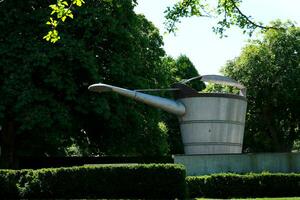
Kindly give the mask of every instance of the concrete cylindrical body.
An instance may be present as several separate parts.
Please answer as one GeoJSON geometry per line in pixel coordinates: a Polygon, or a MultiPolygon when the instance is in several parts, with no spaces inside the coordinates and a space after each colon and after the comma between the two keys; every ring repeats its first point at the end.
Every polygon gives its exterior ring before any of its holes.
{"type": "Polygon", "coordinates": [[[186,106],[186,114],[180,117],[179,117],[182,139],[184,146],[185,155],[202,154],[224,154],[241,153],[242,151],[245,121],[247,102],[245,97],[233,94],[213,93],[200,93],[191,97],[178,98],[178,100],[186,106]]]}

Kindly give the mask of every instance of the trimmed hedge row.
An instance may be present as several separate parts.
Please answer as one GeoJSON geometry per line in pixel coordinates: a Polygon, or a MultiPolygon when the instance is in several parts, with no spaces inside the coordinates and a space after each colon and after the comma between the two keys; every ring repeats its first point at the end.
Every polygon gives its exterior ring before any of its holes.
{"type": "Polygon", "coordinates": [[[10,170],[0,170],[0,197],[5,198],[3,197],[11,198],[15,198],[19,197],[19,194],[17,185],[19,174],[19,172],[18,171],[10,170]]]}
{"type": "Polygon", "coordinates": [[[17,197],[22,198],[186,198],[185,171],[184,166],[172,164],[155,164],[127,165],[109,165],[91,166],[64,168],[54,168],[35,170],[0,170],[0,196],[15,198],[17,197]]]}
{"type": "Polygon", "coordinates": [[[240,175],[236,174],[217,174],[206,176],[197,176],[193,177],[191,176],[186,178],[186,181],[189,192],[189,197],[192,198],[198,197],[219,198],[247,197],[287,197],[300,196],[300,174],[296,174],[292,173],[291,174],[275,173],[273,174],[269,173],[253,174],[240,175]]]}
{"type": "Polygon", "coordinates": [[[216,198],[249,197],[283,197],[300,196],[300,174],[285,174],[279,173],[273,174],[269,173],[240,175],[236,174],[217,174],[205,176],[185,177],[185,170],[182,165],[170,164],[122,164],[118,165],[108,165],[86,166],[63,168],[53,168],[34,170],[0,170],[0,196],[10,198],[156,198],[162,198],[166,199],[175,198],[187,198],[186,188],[188,188],[189,198],[201,197],[216,198]]]}

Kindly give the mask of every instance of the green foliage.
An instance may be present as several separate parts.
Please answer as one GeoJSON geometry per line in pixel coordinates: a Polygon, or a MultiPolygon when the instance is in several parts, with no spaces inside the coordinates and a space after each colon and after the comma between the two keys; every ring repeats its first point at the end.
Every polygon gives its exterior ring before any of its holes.
{"type": "Polygon", "coordinates": [[[212,11],[209,5],[205,2],[198,0],[181,0],[173,5],[173,7],[168,7],[165,11],[165,17],[167,21],[165,23],[166,27],[169,32],[175,32],[177,29],[176,24],[181,22],[180,19],[184,17],[200,16],[203,17],[210,17],[210,14],[212,11]]]}
{"type": "Polygon", "coordinates": [[[300,179],[300,174],[296,174],[292,173],[291,174],[277,173],[264,173],[260,174],[247,174],[243,175],[233,174],[218,174],[203,176],[191,176],[186,178],[187,185],[189,192],[189,197],[192,198],[198,197],[219,198],[225,199],[223,198],[254,197],[291,197],[300,195],[300,187],[299,183],[300,179]]]}
{"type": "MultiPolygon", "coordinates": [[[[247,33],[251,36],[256,29],[259,28],[263,30],[273,29],[276,30],[283,30],[283,27],[277,26],[265,26],[260,22],[255,22],[251,16],[247,16],[240,10],[239,6],[242,0],[218,0],[216,6],[212,3],[207,3],[207,1],[195,0],[180,0],[171,7],[168,7],[165,11],[165,16],[166,20],[165,24],[168,31],[174,33],[177,29],[176,25],[181,22],[180,19],[184,17],[190,17],[194,16],[201,17],[217,18],[218,20],[217,25],[212,28],[214,32],[220,35],[220,37],[226,36],[225,31],[232,26],[237,26],[243,30],[243,33],[247,33]]],[[[73,19],[73,13],[72,11],[74,6],[81,7],[85,2],[82,0],[72,0],[69,4],[67,0],[57,0],[57,3],[49,6],[52,10],[51,15],[56,14],[55,18],[55,24],[51,23],[51,19],[45,24],[51,25],[52,29],[44,37],[44,39],[53,43],[56,43],[60,38],[56,27],[60,23],[65,21],[68,17],[73,19]]],[[[103,2],[109,3],[113,2],[112,0],[107,0],[103,2]]],[[[137,0],[133,0],[133,3],[137,4],[137,0]]]]}
{"type": "MultiPolygon", "coordinates": [[[[175,59],[169,56],[163,58],[163,63],[164,67],[169,69],[170,73],[170,80],[169,82],[173,84],[182,81],[180,80],[188,79],[194,77],[199,76],[198,72],[196,68],[189,58],[185,55],[180,55],[179,57],[175,59]]],[[[196,81],[195,82],[191,82],[187,83],[189,84],[188,86],[193,88],[199,91],[200,91],[206,86],[202,83],[204,82],[196,81]]]]}
{"type": "Polygon", "coordinates": [[[245,139],[244,145],[245,151],[289,151],[291,150],[295,140],[299,139],[300,133],[300,108],[299,104],[300,100],[300,43],[300,29],[289,23],[283,24],[279,22],[275,22],[276,25],[288,27],[286,31],[278,31],[270,30],[266,32],[261,40],[250,41],[248,45],[243,48],[241,55],[234,60],[228,62],[223,70],[224,74],[244,84],[247,88],[248,109],[246,122],[245,139]]]}
{"type": "Polygon", "coordinates": [[[58,24],[64,22],[67,18],[68,17],[72,19],[74,18],[74,16],[72,12],[72,8],[75,6],[80,7],[85,3],[84,0],[72,0],[72,1],[68,3],[68,1],[64,0],[57,0],[56,4],[49,5],[49,6],[51,9],[52,10],[51,15],[55,15],[55,19],[54,21],[52,17],[50,17],[50,21],[47,21],[46,24],[51,26],[51,30],[48,32],[49,33],[42,38],[46,40],[46,41],[50,41],[52,43],[56,43],[60,38],[60,36],[58,34],[57,28],[58,24]]]}
{"type": "Polygon", "coordinates": [[[295,152],[300,152],[300,139],[296,139],[298,140],[295,140],[293,146],[292,151],[295,152]]]}
{"type": "Polygon", "coordinates": [[[17,184],[19,176],[18,172],[13,170],[0,170],[0,195],[3,199],[5,197],[10,199],[11,198],[17,198],[18,196],[18,189],[17,184]]]}
{"type": "Polygon", "coordinates": [[[165,54],[162,48],[163,42],[158,30],[143,16],[135,14],[131,0],[121,0],[107,1],[89,0],[78,12],[78,17],[69,23],[65,23],[65,31],[60,34],[65,39],[55,46],[43,41],[39,36],[44,34],[48,2],[43,0],[30,1],[12,0],[0,3],[0,97],[0,144],[2,148],[2,159],[4,164],[11,163],[15,156],[60,156],[65,155],[65,148],[70,147],[74,144],[88,150],[80,151],[92,155],[106,154],[115,155],[163,155],[168,153],[167,135],[159,128],[158,123],[162,121],[161,112],[149,107],[117,95],[111,94],[101,95],[87,91],[87,87],[91,84],[102,82],[118,86],[130,88],[160,88],[166,86],[169,79],[168,70],[162,66],[161,59],[165,54]]]}
{"type": "Polygon", "coordinates": [[[175,3],[172,7],[168,7],[165,12],[165,16],[166,20],[165,24],[168,31],[171,32],[175,32],[177,28],[176,25],[181,22],[180,19],[186,17],[193,17],[191,16],[215,18],[218,20],[217,25],[212,28],[214,32],[220,35],[220,37],[226,36],[225,34],[226,30],[232,26],[236,26],[242,29],[244,33],[247,33],[251,36],[254,31],[258,28],[265,30],[272,29],[276,30],[280,30],[283,28],[279,26],[263,26],[262,23],[253,21],[252,16],[247,16],[238,8],[242,0],[218,0],[216,6],[211,3],[207,3],[207,1],[195,0],[180,0],[179,2],[175,3]]]}
{"type": "Polygon", "coordinates": [[[5,184],[0,186],[0,192],[11,195],[5,197],[34,198],[156,198],[184,198],[186,193],[185,190],[185,170],[182,165],[166,164],[151,164],[149,165],[107,165],[64,168],[57,168],[34,170],[8,171],[0,171],[0,178],[3,178],[4,183],[9,181],[10,185],[5,184]]]}
{"type": "Polygon", "coordinates": [[[203,92],[214,93],[224,93],[239,94],[239,89],[236,88],[232,86],[228,86],[219,84],[212,83],[208,83],[206,86],[206,87],[203,91],[203,92]]]}

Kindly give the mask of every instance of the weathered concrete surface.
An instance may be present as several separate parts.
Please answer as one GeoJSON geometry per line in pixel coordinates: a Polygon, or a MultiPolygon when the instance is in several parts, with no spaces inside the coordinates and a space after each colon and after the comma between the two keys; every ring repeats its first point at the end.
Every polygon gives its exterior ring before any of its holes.
{"type": "Polygon", "coordinates": [[[300,172],[300,153],[252,153],[250,154],[228,154],[206,155],[174,155],[174,162],[182,164],[186,167],[187,175],[191,176],[212,174],[215,173],[223,173],[227,172],[238,173],[261,172],[265,171],[272,172],[300,172]]]}

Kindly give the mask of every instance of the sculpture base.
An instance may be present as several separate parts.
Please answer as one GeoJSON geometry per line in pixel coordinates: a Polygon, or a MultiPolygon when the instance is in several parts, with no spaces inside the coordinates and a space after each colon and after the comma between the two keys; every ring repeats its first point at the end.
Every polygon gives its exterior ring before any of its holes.
{"type": "Polygon", "coordinates": [[[186,168],[188,177],[189,176],[206,175],[210,174],[219,173],[240,173],[240,174],[252,172],[256,173],[265,172],[270,172],[275,173],[280,172],[285,173],[289,173],[293,172],[298,173],[300,172],[300,153],[250,153],[248,154],[228,154],[206,155],[174,155],[174,162],[178,164],[183,164],[186,168]]]}

